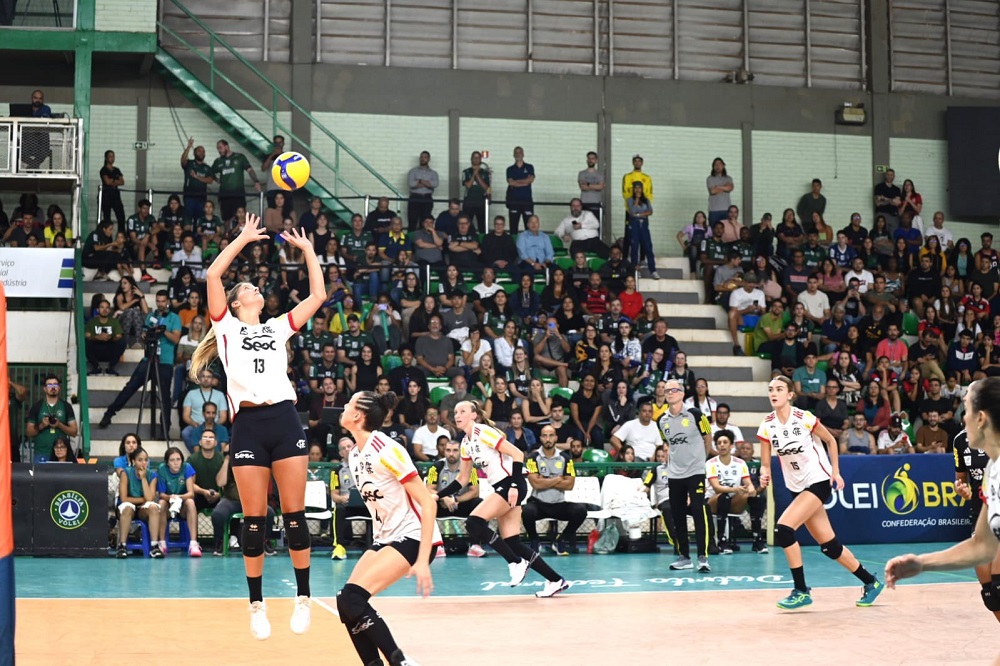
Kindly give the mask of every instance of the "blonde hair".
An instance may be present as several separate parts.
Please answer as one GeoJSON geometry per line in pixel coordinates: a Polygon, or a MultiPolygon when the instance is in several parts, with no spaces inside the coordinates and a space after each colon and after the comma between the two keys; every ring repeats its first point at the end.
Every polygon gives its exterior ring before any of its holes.
{"type": "MultiPolygon", "coordinates": [[[[218,342],[213,325],[204,335],[192,355],[188,376],[193,382],[198,382],[201,371],[209,366],[219,356],[218,349],[218,342]]],[[[239,282],[226,293],[226,305],[229,312],[235,316],[235,312],[231,305],[235,300],[240,289],[245,285],[250,285],[246,282],[239,282]]]]}
{"type": "Polygon", "coordinates": [[[476,418],[477,422],[494,427],[496,426],[495,422],[488,418],[485,413],[481,404],[476,400],[471,399],[462,401],[456,404],[456,409],[458,405],[465,404],[470,406],[476,414],[476,418]]]}

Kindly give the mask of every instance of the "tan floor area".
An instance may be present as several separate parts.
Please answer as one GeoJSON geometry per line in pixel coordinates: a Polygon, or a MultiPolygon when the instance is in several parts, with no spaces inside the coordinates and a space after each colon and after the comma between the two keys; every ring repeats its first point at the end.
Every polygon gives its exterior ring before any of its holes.
{"type": "MultiPolygon", "coordinates": [[[[726,662],[742,664],[934,664],[992,665],[1000,654],[1000,625],[982,606],[975,585],[915,585],[884,593],[874,608],[855,608],[856,589],[816,589],[812,607],[795,613],[781,612],[773,605],[781,591],[608,594],[569,594],[549,600],[498,598],[375,599],[373,603],[390,625],[402,649],[423,666],[450,666],[461,663],[483,666],[562,666],[590,664],[704,664],[726,662]],[[542,650],[552,640],[539,635],[553,631],[568,638],[556,649],[542,650]]],[[[245,603],[239,600],[22,600],[17,601],[17,656],[20,664],[143,664],[155,666],[187,663],[193,655],[209,664],[259,664],[351,666],[359,663],[342,625],[332,613],[314,604],[312,630],[302,637],[287,630],[291,600],[270,601],[272,637],[263,643],[250,639],[245,603]],[[177,651],[179,640],[203,647],[177,651]],[[80,618],[91,618],[83,635],[80,618]],[[156,639],[172,632],[174,639],[156,639]]]]}

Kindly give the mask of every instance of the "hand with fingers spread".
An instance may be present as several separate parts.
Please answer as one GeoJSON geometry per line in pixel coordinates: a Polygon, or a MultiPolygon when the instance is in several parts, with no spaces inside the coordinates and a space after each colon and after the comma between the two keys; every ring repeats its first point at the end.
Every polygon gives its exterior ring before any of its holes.
{"type": "Polygon", "coordinates": [[[281,236],[287,243],[303,252],[314,251],[313,243],[309,239],[299,228],[296,227],[282,232],[281,236]]]}
{"type": "Polygon", "coordinates": [[[268,240],[267,230],[260,226],[261,219],[255,214],[248,212],[246,222],[237,239],[247,245],[262,240],[268,240]]]}

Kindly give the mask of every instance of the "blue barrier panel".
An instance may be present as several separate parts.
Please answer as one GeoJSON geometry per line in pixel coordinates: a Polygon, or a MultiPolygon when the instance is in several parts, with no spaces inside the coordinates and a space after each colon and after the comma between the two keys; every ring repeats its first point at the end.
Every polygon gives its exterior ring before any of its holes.
{"type": "MultiPolygon", "coordinates": [[[[958,542],[968,537],[973,527],[968,505],[954,490],[954,458],[948,454],[915,454],[908,455],[841,456],[840,470],[846,484],[842,491],[834,492],[826,507],[838,540],[845,544],[924,542],[958,542]]],[[[778,517],[791,501],[791,495],[785,486],[779,463],[775,457],[772,468],[776,511],[778,517]]],[[[814,545],[814,541],[803,528],[797,535],[802,543],[814,545]]]]}

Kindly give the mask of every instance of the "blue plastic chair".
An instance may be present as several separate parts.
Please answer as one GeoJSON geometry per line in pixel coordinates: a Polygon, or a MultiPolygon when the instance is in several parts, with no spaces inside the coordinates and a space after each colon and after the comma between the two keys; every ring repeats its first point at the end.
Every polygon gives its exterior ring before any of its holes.
{"type": "Polygon", "coordinates": [[[149,529],[147,522],[141,519],[133,518],[133,524],[139,525],[140,531],[140,542],[134,542],[126,541],[126,550],[131,552],[134,551],[142,552],[143,556],[147,558],[150,557],[150,547],[151,545],[149,529]]]}
{"type": "Polygon", "coordinates": [[[179,518],[172,518],[168,521],[167,530],[167,544],[168,550],[180,549],[186,552],[190,543],[191,538],[186,519],[179,518]],[[179,524],[179,540],[171,540],[170,524],[176,522],[179,524]]]}

